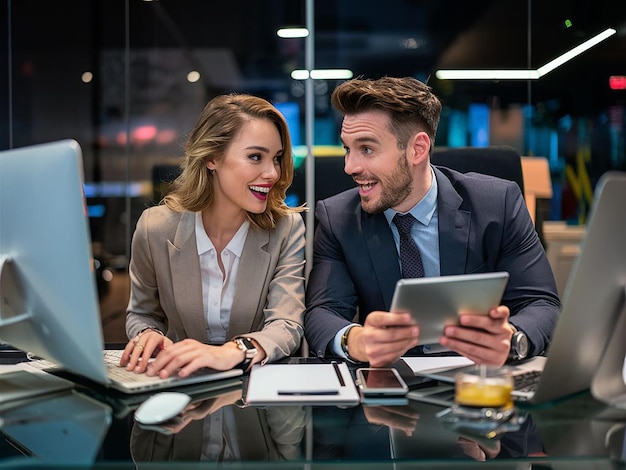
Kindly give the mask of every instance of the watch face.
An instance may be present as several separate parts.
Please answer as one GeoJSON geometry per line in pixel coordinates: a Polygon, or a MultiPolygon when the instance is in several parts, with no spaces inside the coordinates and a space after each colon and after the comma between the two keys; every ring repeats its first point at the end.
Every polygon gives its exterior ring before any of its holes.
{"type": "Polygon", "coordinates": [[[529,346],[528,337],[527,339],[526,335],[523,335],[520,342],[521,344],[521,355],[522,353],[525,357],[528,354],[529,350],[529,346]]]}
{"type": "Polygon", "coordinates": [[[515,337],[515,347],[517,354],[520,358],[524,358],[527,356],[529,349],[529,344],[527,336],[521,332],[516,332],[515,337]]]}
{"type": "Polygon", "coordinates": [[[241,338],[241,342],[243,343],[245,355],[246,358],[249,359],[253,358],[257,353],[257,350],[253,343],[250,339],[246,338],[241,338]]]}

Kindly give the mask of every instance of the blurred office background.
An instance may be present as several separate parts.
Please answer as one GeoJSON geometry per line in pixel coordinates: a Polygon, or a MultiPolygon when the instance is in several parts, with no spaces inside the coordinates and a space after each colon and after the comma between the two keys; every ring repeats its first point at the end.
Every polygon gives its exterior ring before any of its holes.
{"type": "MultiPolygon", "coordinates": [[[[298,154],[299,176],[305,171],[307,102],[312,104],[313,151],[317,159],[343,155],[338,140],[340,119],[330,107],[330,93],[343,79],[298,80],[292,77],[293,70],[305,70],[311,57],[315,69],[346,69],[356,77],[413,76],[430,84],[445,103],[436,145],[448,147],[512,145],[521,155],[546,157],[553,191],[544,218],[583,228],[596,180],[608,169],[626,170],[624,109],[626,102],[626,2],[611,0],[384,0],[233,0],[222,2],[203,0],[0,0],[0,150],[68,138],[77,139],[84,153],[85,186],[95,255],[102,264],[98,274],[105,339],[123,342],[123,316],[128,293],[127,268],[131,235],[141,210],[159,200],[172,167],[179,162],[185,137],[205,103],[219,92],[246,92],[265,97],[277,105],[288,118],[298,154]],[[440,79],[437,70],[535,70],[611,27],[616,33],[537,79],[440,79]],[[302,27],[314,25],[309,38],[282,38],[277,35],[279,28],[302,27]]],[[[303,185],[294,187],[289,201],[294,204],[305,202],[303,185]]],[[[344,175],[318,174],[330,187],[344,175]]],[[[42,211],[50,209],[42,199],[42,211]]]]}

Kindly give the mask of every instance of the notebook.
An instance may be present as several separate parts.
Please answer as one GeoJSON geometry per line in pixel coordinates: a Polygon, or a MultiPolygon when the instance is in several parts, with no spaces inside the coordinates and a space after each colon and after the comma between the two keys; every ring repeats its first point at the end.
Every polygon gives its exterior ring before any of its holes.
{"type": "MultiPolygon", "coordinates": [[[[512,393],[517,400],[538,404],[565,397],[589,389],[596,373],[603,360],[605,351],[621,315],[625,315],[626,251],[623,244],[626,239],[626,219],[623,203],[626,199],[626,172],[607,172],[602,176],[595,189],[594,202],[579,256],[571,271],[563,298],[562,309],[546,357],[536,357],[512,365],[514,377],[526,373],[535,376],[536,386],[524,390],[518,389],[512,393]]],[[[420,375],[452,383],[459,368],[426,370],[420,371],[420,375]]]]}
{"type": "Polygon", "coordinates": [[[351,374],[346,363],[334,363],[308,364],[278,363],[279,364],[254,365],[251,370],[246,392],[245,401],[248,405],[291,404],[340,405],[348,406],[360,403],[360,397],[351,374]]]}

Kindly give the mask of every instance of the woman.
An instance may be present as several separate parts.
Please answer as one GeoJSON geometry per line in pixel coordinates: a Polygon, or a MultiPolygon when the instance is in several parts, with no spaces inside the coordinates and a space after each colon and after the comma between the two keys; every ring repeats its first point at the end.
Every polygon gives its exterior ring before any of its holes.
{"type": "Polygon", "coordinates": [[[267,101],[253,96],[232,94],[215,97],[204,108],[188,140],[181,173],[161,205],[145,210],[138,221],[133,238],[130,268],[131,290],[125,330],[130,339],[121,358],[121,365],[130,370],[164,378],[176,374],[183,377],[202,367],[225,370],[240,366],[247,370],[253,364],[276,360],[292,354],[300,347],[303,330],[304,294],[304,224],[300,213],[304,208],[288,208],[284,202],[286,191],[292,181],[294,168],[288,127],[282,115],[267,101]],[[148,359],[156,354],[155,359],[148,364],[148,359]]]}

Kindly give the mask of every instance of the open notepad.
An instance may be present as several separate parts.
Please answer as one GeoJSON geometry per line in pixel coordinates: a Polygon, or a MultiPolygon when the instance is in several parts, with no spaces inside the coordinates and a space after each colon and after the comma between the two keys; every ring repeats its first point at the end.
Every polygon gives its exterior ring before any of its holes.
{"type": "Polygon", "coordinates": [[[262,366],[258,365],[253,366],[249,378],[245,402],[250,405],[261,405],[281,403],[332,405],[357,405],[360,401],[360,396],[346,363],[325,363],[323,364],[270,364],[262,366]]]}

